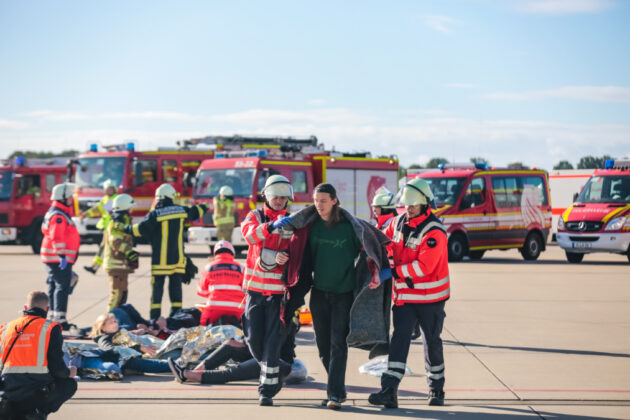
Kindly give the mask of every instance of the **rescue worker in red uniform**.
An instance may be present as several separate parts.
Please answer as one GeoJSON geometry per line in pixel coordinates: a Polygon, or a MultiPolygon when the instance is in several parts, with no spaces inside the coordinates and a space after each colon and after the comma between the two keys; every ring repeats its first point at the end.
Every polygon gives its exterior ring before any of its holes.
{"type": "Polygon", "coordinates": [[[381,392],[370,394],[369,403],[377,405],[383,405],[387,408],[397,408],[397,388],[404,375],[411,339],[412,330],[418,319],[423,338],[426,371],[429,390],[428,405],[444,405],[444,374],[445,370],[441,335],[445,313],[445,301],[450,297],[450,284],[448,262],[447,235],[444,226],[430,209],[434,206],[433,195],[427,182],[419,177],[410,181],[404,186],[400,201],[405,205],[405,212],[395,218],[385,231],[386,235],[392,239],[391,248],[394,263],[392,268],[393,284],[393,319],[394,329],[389,348],[388,368],[381,377],[381,392]]]}
{"type": "Polygon", "coordinates": [[[287,215],[288,198],[293,198],[292,186],[286,177],[274,174],[267,179],[263,192],[265,199],[263,209],[252,210],[241,225],[242,234],[248,243],[249,247],[243,284],[243,288],[247,293],[245,311],[243,317],[244,334],[248,345],[253,356],[261,366],[261,373],[259,383],[259,404],[265,406],[273,405],[273,398],[279,391],[282,385],[279,375],[279,354],[281,346],[280,332],[281,328],[280,309],[285,287],[282,277],[285,265],[289,259],[287,251],[292,232],[282,229],[291,220],[287,215]]]}
{"type": "Polygon", "coordinates": [[[72,220],[72,207],[75,184],[63,183],[55,186],[51,193],[52,205],[46,214],[42,223],[43,240],[41,245],[40,254],[42,260],[45,264],[48,275],[47,279],[50,304],[52,310],[49,316],[53,321],[60,323],[64,330],[71,328],[66,318],[68,302],[68,297],[71,291],[72,265],[77,261],[80,239],[76,226],[72,220]]]}
{"type": "Polygon", "coordinates": [[[213,324],[223,317],[235,325],[239,324],[244,311],[244,305],[245,295],[242,289],[243,277],[243,266],[234,260],[235,250],[231,243],[225,240],[221,240],[214,245],[214,260],[206,266],[202,277],[197,284],[197,294],[208,299],[201,316],[201,325],[213,324]]]}
{"type": "Polygon", "coordinates": [[[396,215],[396,206],[394,202],[394,194],[388,191],[387,192],[379,193],[374,196],[372,203],[372,211],[376,219],[377,224],[377,228],[382,230],[386,229],[396,215]]]}
{"type": "Polygon", "coordinates": [[[0,326],[0,369],[3,387],[0,393],[0,419],[45,419],[49,413],[57,411],[63,403],[72,397],[78,386],[73,378],[76,374],[76,367],[68,368],[63,359],[63,338],[59,324],[46,319],[49,300],[45,292],[33,291],[28,294],[23,316],[0,326]]]}

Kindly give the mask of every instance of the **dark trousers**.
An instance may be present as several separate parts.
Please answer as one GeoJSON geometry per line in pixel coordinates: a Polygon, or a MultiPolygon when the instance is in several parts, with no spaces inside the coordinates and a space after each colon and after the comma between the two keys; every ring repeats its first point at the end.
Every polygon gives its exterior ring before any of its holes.
{"type": "Polygon", "coordinates": [[[67,314],[68,298],[70,291],[70,285],[72,274],[72,268],[73,264],[68,263],[65,269],[61,270],[58,263],[45,263],[48,275],[47,279],[49,300],[49,305],[51,309],[51,316],[53,321],[61,323],[67,323],[66,312],[67,314]]]}
{"type": "Polygon", "coordinates": [[[280,314],[280,306],[283,295],[264,296],[260,293],[248,292],[243,320],[244,334],[251,353],[260,366],[259,395],[266,397],[273,397],[280,391],[282,384],[280,380],[279,357],[281,342],[280,331],[281,327],[280,314]]]}
{"type": "MultiPolygon", "coordinates": [[[[152,289],[150,313],[150,319],[156,319],[161,315],[162,299],[166,275],[152,275],[152,289]]],[[[168,276],[169,280],[168,290],[171,303],[171,307],[169,316],[171,316],[180,309],[182,308],[182,282],[183,274],[175,273],[168,276]]]]}
{"type": "Polygon", "coordinates": [[[424,346],[425,366],[429,390],[442,391],[444,386],[444,367],[443,348],[441,336],[445,314],[444,308],[445,301],[425,304],[417,303],[409,303],[393,307],[393,317],[394,331],[390,343],[389,349],[388,370],[381,376],[381,384],[383,388],[390,387],[397,388],[405,372],[405,368],[410,346],[412,332],[417,320],[420,324],[424,346]]]}
{"type": "Polygon", "coordinates": [[[68,400],[74,395],[77,389],[77,384],[75,380],[71,378],[58,379],[41,390],[37,391],[32,397],[23,400],[15,401],[10,401],[11,405],[11,409],[14,419],[22,419],[24,415],[34,412],[36,408],[46,414],[55,412],[68,400]]]}
{"type": "Polygon", "coordinates": [[[221,345],[203,360],[205,370],[213,370],[224,364],[230,360],[237,362],[243,362],[252,358],[252,354],[247,346],[239,347],[234,346],[227,342],[221,345]]]}
{"type": "Polygon", "coordinates": [[[349,292],[340,294],[320,291],[313,288],[311,292],[310,307],[313,319],[313,324],[319,356],[328,374],[327,393],[329,398],[334,397],[341,399],[346,397],[345,378],[348,353],[347,338],[349,331],[350,310],[353,302],[353,292],[349,292]]]}
{"type": "Polygon", "coordinates": [[[119,325],[120,329],[125,329],[129,331],[137,329],[137,324],[143,324],[150,325],[150,322],[142,318],[138,311],[130,304],[124,303],[118,307],[111,310],[109,312],[115,315],[116,318],[119,325]]]}

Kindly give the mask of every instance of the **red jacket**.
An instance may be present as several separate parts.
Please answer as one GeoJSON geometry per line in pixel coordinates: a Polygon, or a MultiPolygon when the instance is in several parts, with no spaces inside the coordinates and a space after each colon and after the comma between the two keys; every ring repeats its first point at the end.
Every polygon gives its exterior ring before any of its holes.
{"type": "Polygon", "coordinates": [[[59,263],[62,255],[66,257],[68,263],[74,263],[78,256],[78,252],[80,244],[80,238],[76,226],[71,218],[72,211],[70,207],[64,205],[55,200],[46,214],[41,228],[44,236],[41,246],[40,255],[44,263],[59,263]]]}
{"type": "Polygon", "coordinates": [[[245,295],[242,289],[243,275],[242,265],[235,261],[233,256],[228,253],[219,253],[211,263],[207,265],[202,273],[202,277],[199,281],[197,287],[197,295],[207,298],[206,309],[210,308],[213,312],[224,312],[230,314],[236,314],[243,315],[245,295]]]}
{"type": "Polygon", "coordinates": [[[388,214],[377,216],[377,228],[383,230],[384,230],[391,224],[392,220],[395,216],[393,213],[388,213],[388,214]]]}
{"type": "Polygon", "coordinates": [[[286,210],[274,211],[265,204],[263,210],[252,210],[241,225],[242,234],[249,245],[243,284],[243,289],[261,293],[265,295],[284,294],[285,285],[282,280],[284,265],[278,265],[270,270],[266,270],[259,265],[263,249],[270,250],[270,256],[275,251],[287,251],[292,233],[281,229],[276,229],[272,232],[268,231],[272,222],[277,220],[279,216],[286,216],[286,210]]]}
{"type": "Polygon", "coordinates": [[[425,213],[408,221],[405,213],[398,215],[389,225],[384,233],[392,239],[389,249],[393,255],[394,267],[399,279],[393,279],[393,297],[395,305],[401,305],[407,303],[427,303],[436,302],[448,299],[450,295],[450,277],[449,279],[447,236],[444,227],[430,209],[425,213]],[[411,288],[405,283],[405,278],[410,278],[415,287],[411,288]],[[404,234],[405,230],[409,232],[406,238],[404,234]]]}

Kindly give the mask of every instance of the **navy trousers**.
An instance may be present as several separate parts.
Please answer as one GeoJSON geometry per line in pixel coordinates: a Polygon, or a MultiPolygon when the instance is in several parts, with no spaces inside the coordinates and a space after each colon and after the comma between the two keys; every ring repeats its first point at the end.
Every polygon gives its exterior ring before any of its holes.
{"type": "Polygon", "coordinates": [[[53,321],[63,324],[67,322],[66,313],[67,315],[68,298],[70,291],[70,285],[72,274],[72,263],[67,263],[65,269],[60,269],[58,263],[45,263],[48,275],[47,279],[49,300],[49,305],[51,309],[50,315],[53,321]]]}
{"type": "Polygon", "coordinates": [[[409,303],[393,307],[393,317],[394,331],[390,342],[389,351],[388,368],[381,378],[381,384],[383,388],[390,387],[397,388],[405,373],[405,367],[410,347],[411,335],[417,320],[419,321],[422,334],[424,348],[425,366],[429,390],[442,391],[444,386],[444,367],[443,348],[441,336],[445,314],[444,308],[445,301],[426,304],[416,303],[409,303]]]}
{"type": "MultiPolygon", "coordinates": [[[[161,314],[162,299],[166,275],[152,275],[152,291],[150,313],[150,318],[153,320],[157,319],[161,314]]],[[[176,312],[182,308],[182,282],[183,274],[175,273],[168,276],[169,278],[168,290],[171,303],[170,316],[173,316],[176,312]]]]}

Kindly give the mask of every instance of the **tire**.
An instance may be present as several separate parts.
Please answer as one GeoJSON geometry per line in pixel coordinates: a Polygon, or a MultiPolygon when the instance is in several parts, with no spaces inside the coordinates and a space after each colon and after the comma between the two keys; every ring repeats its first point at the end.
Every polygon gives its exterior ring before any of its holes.
{"type": "Polygon", "coordinates": [[[531,232],[527,237],[523,246],[521,249],[521,254],[525,260],[535,260],[539,257],[542,250],[542,239],[540,235],[536,232],[531,232]]]}
{"type": "Polygon", "coordinates": [[[465,237],[462,233],[452,234],[449,239],[448,244],[448,260],[454,262],[461,261],[463,257],[467,254],[468,250],[467,242],[465,237]]]}
{"type": "Polygon", "coordinates": [[[469,256],[471,260],[481,260],[485,252],[485,250],[478,250],[474,251],[470,251],[469,253],[469,256]]]}
{"type": "MultiPolygon", "coordinates": [[[[579,263],[583,260],[584,254],[582,253],[574,253],[566,251],[565,250],[566,257],[569,263],[579,263]]],[[[629,255],[629,259],[630,261],[630,257],[629,255]]]]}

